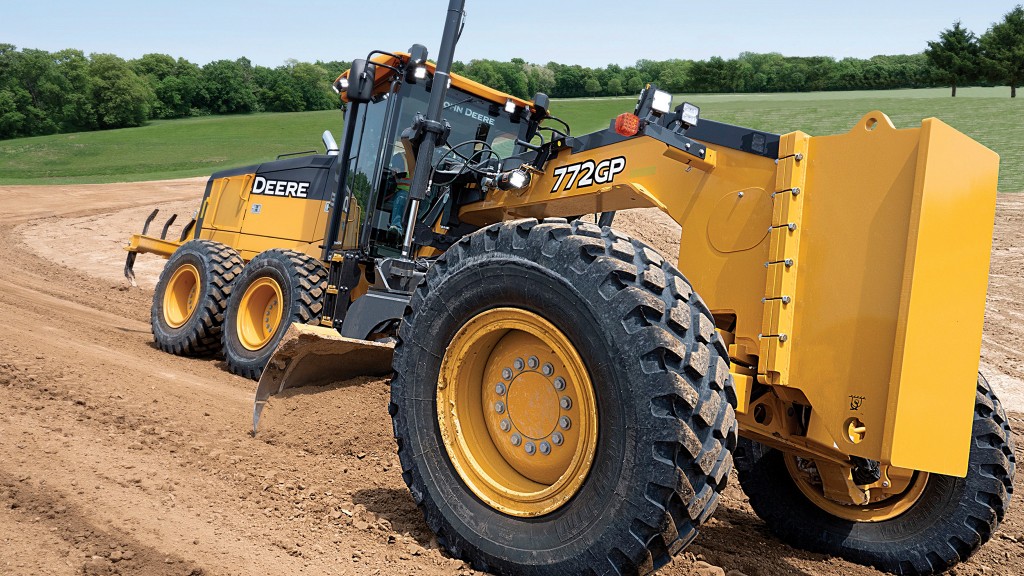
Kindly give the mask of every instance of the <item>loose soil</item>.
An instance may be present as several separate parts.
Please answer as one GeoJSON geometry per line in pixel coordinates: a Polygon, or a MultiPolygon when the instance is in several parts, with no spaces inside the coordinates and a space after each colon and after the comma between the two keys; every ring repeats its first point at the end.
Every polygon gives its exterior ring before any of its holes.
{"type": "MultiPolygon", "coordinates": [[[[0,188],[0,320],[0,388],[5,398],[0,417],[0,574],[398,574],[447,575],[476,573],[441,552],[402,482],[387,412],[388,381],[363,377],[322,388],[292,390],[272,402],[259,436],[249,436],[254,383],[224,371],[221,359],[184,359],[159,352],[153,345],[148,322],[153,286],[164,261],[143,255],[136,266],[140,288],[130,288],[122,275],[125,241],[155,206],[162,210],[151,232],[173,211],[181,214],[170,234],[175,234],[197,207],[203,179],[130,184],[0,188]]],[[[981,368],[1013,411],[1014,429],[1024,430],[1024,273],[1024,194],[1000,196],[981,368]]],[[[773,538],[753,513],[734,480],[715,515],[692,546],[661,573],[672,575],[690,574],[710,564],[750,575],[798,574],[865,575],[876,571],[837,559],[792,549],[773,538]]],[[[957,574],[1020,574],[1024,569],[1024,507],[1016,500],[998,534],[969,562],[955,569],[957,574]]],[[[678,226],[651,210],[621,214],[616,225],[671,256],[677,252],[678,226]]],[[[1023,475],[1017,479],[1017,495],[1024,494],[1023,475]]]]}

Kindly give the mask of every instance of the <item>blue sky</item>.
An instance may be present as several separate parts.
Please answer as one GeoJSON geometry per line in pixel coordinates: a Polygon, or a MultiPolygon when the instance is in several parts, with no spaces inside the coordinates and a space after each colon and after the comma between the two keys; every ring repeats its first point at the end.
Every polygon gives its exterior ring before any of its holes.
{"type": "MultiPolygon", "coordinates": [[[[820,55],[866,57],[878,54],[917,53],[957,18],[979,35],[1019,1],[971,0],[711,1],[615,0],[517,1],[467,0],[467,25],[455,57],[464,61],[476,58],[508,59],[518,56],[532,62],[554,61],[587,65],[630,64],[639,59],[733,57],[744,51],[780,52],[786,55],[820,55]]],[[[423,43],[436,56],[447,0],[378,0],[362,2],[308,0],[293,3],[286,1],[108,0],[96,2],[57,0],[0,0],[0,42],[52,51],[69,47],[133,58],[152,52],[181,56],[199,64],[245,56],[257,64],[276,66],[291,58],[302,60],[350,60],[374,49],[405,50],[413,43],[423,43]]]]}

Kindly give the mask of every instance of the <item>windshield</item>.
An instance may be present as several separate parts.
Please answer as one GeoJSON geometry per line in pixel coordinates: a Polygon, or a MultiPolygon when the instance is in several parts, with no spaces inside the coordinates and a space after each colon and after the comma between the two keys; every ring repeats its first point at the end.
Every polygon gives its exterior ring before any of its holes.
{"type": "MultiPolygon", "coordinates": [[[[438,148],[435,155],[435,163],[440,161],[452,147],[458,147],[458,152],[469,158],[474,150],[480,151],[489,146],[496,157],[503,159],[511,156],[514,151],[518,128],[500,106],[453,88],[448,90],[443,115],[444,120],[452,127],[446,145],[438,148]],[[473,144],[462,144],[470,141],[478,141],[473,144]]],[[[401,144],[400,139],[401,131],[411,126],[417,113],[425,113],[430,93],[421,85],[404,86],[402,106],[397,125],[396,144],[400,149],[401,144]]],[[[474,159],[482,160],[492,156],[485,152],[480,152],[474,159]]],[[[455,154],[447,154],[447,158],[451,159],[455,154]]]]}

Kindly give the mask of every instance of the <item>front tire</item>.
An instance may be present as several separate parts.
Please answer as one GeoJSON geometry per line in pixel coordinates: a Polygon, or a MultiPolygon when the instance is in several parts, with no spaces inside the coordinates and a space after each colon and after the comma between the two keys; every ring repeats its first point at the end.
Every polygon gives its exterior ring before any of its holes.
{"type": "Polygon", "coordinates": [[[223,332],[223,349],[228,368],[231,372],[257,381],[289,325],[293,323],[313,323],[319,320],[327,284],[327,271],[321,262],[303,253],[290,250],[273,249],[261,253],[251,260],[241,272],[228,303],[223,332]]]}
{"type": "Polygon", "coordinates": [[[157,347],[166,352],[184,356],[202,356],[216,353],[220,346],[220,336],[225,311],[233,282],[242,270],[242,259],[235,250],[223,244],[207,240],[192,240],[180,246],[168,259],[155,289],[151,311],[151,328],[157,347]]]}
{"type": "Polygon", "coordinates": [[[678,271],[643,243],[586,223],[549,219],[498,223],[464,238],[439,258],[415,293],[399,330],[390,408],[405,481],[442,546],[479,569],[508,574],[644,574],[664,565],[690,542],[715,509],[732,465],[731,452],[736,443],[735,400],[726,352],[708,310],[678,271]],[[576,455],[558,460],[560,448],[576,455]]]}
{"type": "Polygon", "coordinates": [[[830,554],[896,574],[932,574],[941,572],[966,559],[991,537],[1003,518],[1012,493],[1015,464],[1012,436],[1004,410],[986,380],[979,375],[967,478],[927,474],[924,487],[910,507],[898,515],[878,520],[851,521],[825,511],[802,493],[786,464],[785,453],[742,438],[736,452],[736,465],[740,483],[755,512],[780,539],[795,547],[830,554]]]}

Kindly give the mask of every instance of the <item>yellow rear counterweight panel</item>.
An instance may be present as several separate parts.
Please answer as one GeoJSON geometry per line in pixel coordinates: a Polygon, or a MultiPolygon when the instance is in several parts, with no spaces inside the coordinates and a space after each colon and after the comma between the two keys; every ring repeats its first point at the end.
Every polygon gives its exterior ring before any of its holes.
{"type": "Polygon", "coordinates": [[[786,343],[788,353],[768,361],[781,376],[777,383],[801,389],[841,452],[887,461],[899,467],[959,476],[966,474],[995,206],[998,155],[935,119],[926,119],[920,128],[896,130],[882,112],[871,112],[847,134],[810,138],[804,161],[807,165],[797,251],[786,255],[796,262],[791,333],[786,343]]]}

